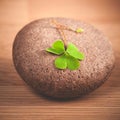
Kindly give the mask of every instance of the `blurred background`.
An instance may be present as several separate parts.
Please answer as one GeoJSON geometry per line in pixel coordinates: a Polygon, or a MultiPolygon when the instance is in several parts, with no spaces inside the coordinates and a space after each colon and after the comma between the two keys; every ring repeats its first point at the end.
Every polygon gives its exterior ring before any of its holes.
{"type": "Polygon", "coordinates": [[[0,119],[5,120],[9,119],[16,120],[20,118],[20,120],[29,118],[29,120],[33,120],[33,117],[37,119],[36,115],[41,117],[41,114],[36,112],[36,107],[33,108],[25,107],[22,109],[18,106],[39,106],[37,109],[42,112],[42,117],[45,120],[61,120],[60,117],[66,120],[72,120],[75,118],[78,120],[79,118],[84,116],[84,120],[119,120],[120,118],[120,58],[120,0],[0,0],[0,119]],[[70,102],[55,102],[47,100],[37,95],[31,91],[21,79],[16,72],[13,65],[12,58],[12,46],[15,36],[20,29],[25,25],[30,22],[36,19],[44,18],[45,17],[64,17],[71,18],[84,21],[93,25],[99,29],[104,32],[104,33],[109,39],[112,43],[116,58],[116,66],[111,76],[107,82],[101,87],[97,90],[91,94],[87,96],[80,101],[79,100],[70,102]],[[54,113],[48,111],[52,108],[48,107],[46,110],[46,107],[39,107],[42,106],[57,106],[58,109],[53,109],[54,113]],[[59,106],[64,105],[64,107],[59,110],[59,106]],[[70,111],[65,107],[69,107],[71,111],[70,111]],[[80,106],[82,108],[74,108],[80,106]],[[40,110],[43,109],[44,113],[40,110]],[[30,111],[31,108],[34,111],[30,111]],[[50,117],[44,117],[48,115],[50,117]]]}

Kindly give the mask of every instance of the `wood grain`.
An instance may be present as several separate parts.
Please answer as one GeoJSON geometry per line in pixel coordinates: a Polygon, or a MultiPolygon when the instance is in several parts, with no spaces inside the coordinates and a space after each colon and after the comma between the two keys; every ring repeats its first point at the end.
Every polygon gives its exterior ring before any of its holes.
{"type": "Polygon", "coordinates": [[[49,1],[39,0],[0,0],[0,120],[74,120],[116,120],[120,120],[120,13],[119,15],[120,8],[120,4],[119,0],[94,0],[88,1],[90,0],[62,0],[58,1],[54,0],[49,1]],[[67,101],[59,101],[44,97],[36,93],[28,86],[25,83],[19,76],[15,70],[12,60],[12,46],[14,38],[17,33],[24,25],[33,20],[44,17],[58,17],[56,16],[64,17],[68,17],[73,18],[78,20],[82,20],[92,24],[104,32],[109,38],[112,43],[116,58],[116,65],[108,81],[99,88],[90,94],[78,99],[67,101]]]}

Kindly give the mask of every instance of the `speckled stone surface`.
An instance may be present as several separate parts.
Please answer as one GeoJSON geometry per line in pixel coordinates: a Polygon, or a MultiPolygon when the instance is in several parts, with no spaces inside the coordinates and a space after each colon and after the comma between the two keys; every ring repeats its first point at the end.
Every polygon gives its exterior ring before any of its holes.
{"type": "Polygon", "coordinates": [[[61,37],[58,31],[52,23],[50,22],[52,18],[45,18],[47,19],[42,19],[34,21],[27,25],[21,30],[19,32],[16,36],[13,46],[13,59],[15,67],[17,71],[23,80],[29,84],[29,85],[40,93],[44,95],[49,96],[56,98],[70,98],[79,97],[88,93],[94,90],[104,83],[104,82],[109,76],[114,66],[114,57],[111,45],[107,38],[104,35],[104,34],[94,27],[86,23],[64,18],[53,18],[55,19],[60,23],[64,25],[69,26],[75,29],[80,27],[84,29],[84,32],[81,34],[77,34],[71,31],[65,30],[64,31],[65,34],[68,41],[71,42],[77,46],[81,52],[84,52],[85,56],[85,60],[81,61],[80,64],[81,64],[79,69],[77,70],[71,71],[67,69],[66,70],[62,70],[56,69],[54,65],[54,61],[57,56],[49,53],[45,51],[45,49],[51,46],[54,41],[61,38],[61,37]]]}

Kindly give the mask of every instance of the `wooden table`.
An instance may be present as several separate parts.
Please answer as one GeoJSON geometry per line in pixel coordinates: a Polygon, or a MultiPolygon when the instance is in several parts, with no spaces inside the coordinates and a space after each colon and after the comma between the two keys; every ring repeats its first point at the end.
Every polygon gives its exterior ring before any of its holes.
{"type": "Polygon", "coordinates": [[[83,0],[47,0],[0,0],[0,120],[120,120],[120,13],[119,15],[120,9],[120,4],[119,0],[83,0]],[[111,75],[108,81],[104,82],[106,83],[90,94],[82,98],[70,101],[57,101],[45,98],[33,92],[33,90],[29,88],[16,72],[12,60],[12,46],[15,36],[20,29],[27,23],[33,20],[44,17],[57,17],[55,16],[64,17],[68,17],[73,18],[78,20],[82,20],[92,24],[104,32],[106,36],[108,36],[113,45],[113,48],[115,52],[116,60],[116,66],[111,75]]]}

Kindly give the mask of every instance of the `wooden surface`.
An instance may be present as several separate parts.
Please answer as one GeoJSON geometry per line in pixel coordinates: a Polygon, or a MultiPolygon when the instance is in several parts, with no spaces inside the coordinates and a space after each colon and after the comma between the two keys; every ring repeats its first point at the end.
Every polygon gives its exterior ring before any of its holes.
{"type": "Polygon", "coordinates": [[[120,4],[119,0],[83,0],[85,1],[77,0],[17,0],[0,0],[0,120],[120,120],[120,13],[119,15],[120,9],[120,4]],[[70,101],[57,101],[45,98],[33,92],[24,82],[19,76],[16,72],[12,60],[12,56],[11,51],[14,38],[18,31],[27,23],[33,20],[44,17],[57,17],[55,16],[64,17],[68,17],[73,18],[78,20],[82,20],[92,24],[104,32],[106,36],[108,36],[110,41],[112,42],[115,53],[116,59],[116,66],[111,75],[108,81],[104,82],[106,83],[90,94],[82,98],[70,101]]]}

